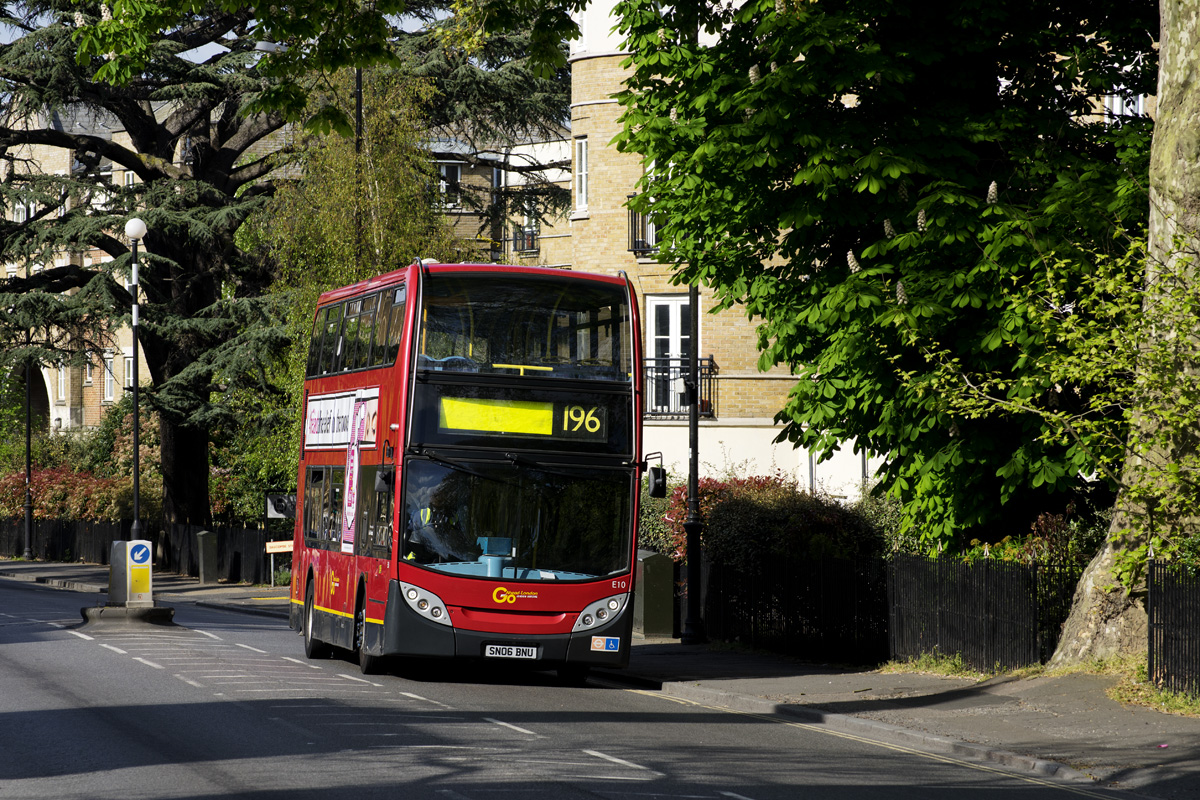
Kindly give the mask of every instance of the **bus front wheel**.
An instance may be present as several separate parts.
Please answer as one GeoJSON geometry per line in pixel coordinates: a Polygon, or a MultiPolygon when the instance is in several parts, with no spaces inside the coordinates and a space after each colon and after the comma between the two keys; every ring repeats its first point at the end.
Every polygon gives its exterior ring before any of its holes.
{"type": "Polygon", "coordinates": [[[367,649],[366,635],[365,601],[361,591],[355,616],[354,643],[361,673],[365,675],[377,674],[382,664],[383,658],[369,653],[367,649]]]}
{"type": "Polygon", "coordinates": [[[321,659],[329,657],[330,649],[328,645],[315,638],[313,633],[314,615],[314,593],[311,576],[307,585],[305,600],[303,622],[303,633],[305,654],[308,659],[321,659]]]}

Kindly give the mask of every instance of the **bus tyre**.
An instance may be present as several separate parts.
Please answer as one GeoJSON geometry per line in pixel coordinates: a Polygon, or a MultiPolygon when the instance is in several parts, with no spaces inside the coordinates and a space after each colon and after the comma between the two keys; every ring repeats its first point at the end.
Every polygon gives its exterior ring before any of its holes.
{"type": "Polygon", "coordinates": [[[370,675],[378,673],[382,665],[383,657],[369,654],[366,643],[366,631],[365,602],[360,594],[355,617],[354,642],[361,674],[370,675]]]}
{"type": "Polygon", "coordinates": [[[329,657],[330,649],[328,645],[315,638],[313,634],[314,613],[314,593],[311,576],[307,583],[302,626],[305,654],[308,659],[321,659],[329,657]]]}

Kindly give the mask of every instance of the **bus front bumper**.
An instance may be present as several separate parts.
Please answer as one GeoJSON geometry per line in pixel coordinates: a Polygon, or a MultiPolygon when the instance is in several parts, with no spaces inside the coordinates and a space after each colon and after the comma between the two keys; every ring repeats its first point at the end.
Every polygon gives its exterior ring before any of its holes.
{"type": "MultiPolygon", "coordinates": [[[[385,623],[382,627],[382,655],[392,655],[441,658],[475,658],[518,663],[524,661],[531,666],[571,664],[617,668],[628,666],[633,619],[632,602],[626,604],[619,615],[605,624],[583,631],[561,634],[502,634],[462,629],[430,621],[413,611],[401,597],[399,581],[390,582],[385,623]],[[529,654],[529,647],[536,650],[536,658],[507,657],[496,653],[529,654]]],[[[368,630],[368,646],[373,637],[368,630]]]]}

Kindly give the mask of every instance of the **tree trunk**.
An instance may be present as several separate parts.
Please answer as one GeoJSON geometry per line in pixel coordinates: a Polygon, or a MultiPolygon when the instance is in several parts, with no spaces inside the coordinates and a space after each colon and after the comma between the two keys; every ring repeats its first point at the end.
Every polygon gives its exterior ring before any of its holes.
{"type": "MultiPolygon", "coordinates": [[[[1174,265],[1180,257],[1195,254],[1200,243],[1200,85],[1195,78],[1200,72],[1200,4],[1195,0],[1160,0],[1160,56],[1157,102],[1150,171],[1149,257],[1147,261],[1147,287],[1153,287],[1157,269],[1174,265]]],[[[1147,621],[1140,591],[1128,592],[1113,579],[1113,564],[1124,549],[1141,545],[1142,541],[1117,537],[1118,532],[1131,527],[1131,516],[1140,514],[1121,491],[1107,544],[1088,566],[1077,589],[1070,614],[1051,665],[1058,666],[1121,654],[1145,654],[1147,647],[1147,621]]],[[[1139,482],[1139,471],[1146,469],[1141,458],[1133,456],[1124,467],[1123,482],[1126,486],[1139,482]]],[[[1139,425],[1152,424],[1135,409],[1131,436],[1143,435],[1139,425]]],[[[1169,336],[1174,330],[1158,331],[1169,336]]]]}
{"type": "Polygon", "coordinates": [[[189,426],[184,426],[169,420],[163,415],[160,422],[161,450],[161,464],[163,476],[163,516],[166,523],[208,524],[211,518],[209,499],[209,439],[207,431],[189,426]]]}

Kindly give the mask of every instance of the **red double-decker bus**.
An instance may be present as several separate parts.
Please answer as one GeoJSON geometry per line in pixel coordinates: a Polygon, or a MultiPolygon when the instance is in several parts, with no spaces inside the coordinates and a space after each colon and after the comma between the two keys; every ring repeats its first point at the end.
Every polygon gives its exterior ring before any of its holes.
{"type": "Polygon", "coordinates": [[[316,312],[304,393],[304,438],[299,468],[290,625],[303,633],[307,657],[324,657],[334,646],[356,653],[362,672],[375,671],[386,656],[494,659],[577,672],[594,665],[626,666],[629,657],[641,446],[641,352],[636,301],[628,278],[539,268],[419,263],[321,296],[316,312]]]}

